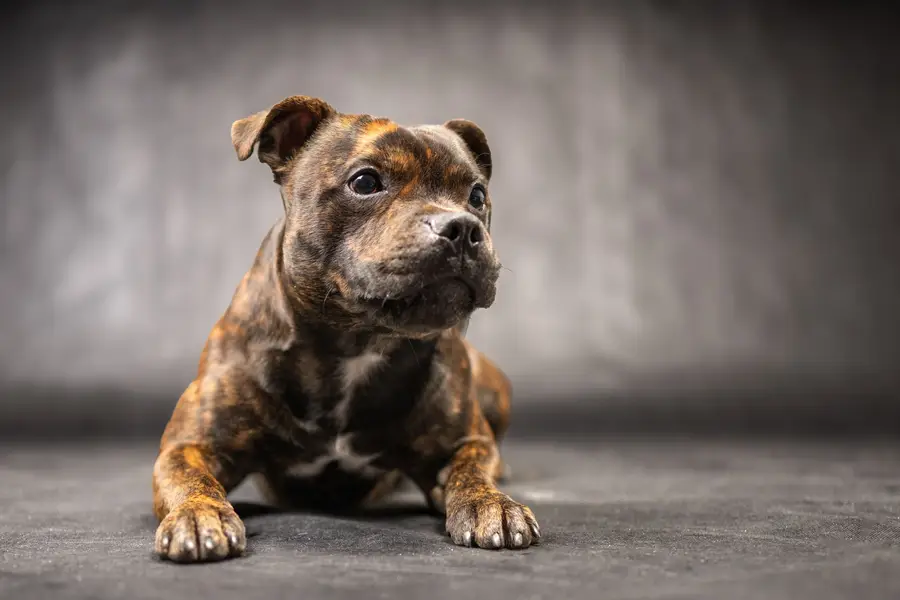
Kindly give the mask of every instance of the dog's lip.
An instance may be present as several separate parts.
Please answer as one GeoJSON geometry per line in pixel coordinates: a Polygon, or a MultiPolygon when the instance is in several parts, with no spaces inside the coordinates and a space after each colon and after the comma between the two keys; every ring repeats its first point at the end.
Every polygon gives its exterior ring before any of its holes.
{"type": "Polygon", "coordinates": [[[458,274],[453,274],[428,280],[415,287],[415,289],[408,290],[401,293],[380,295],[364,294],[358,296],[358,301],[376,308],[383,307],[389,303],[400,303],[407,302],[411,303],[420,297],[425,290],[434,286],[455,281],[464,284],[471,294],[474,302],[478,300],[478,289],[476,284],[468,278],[458,274]]]}

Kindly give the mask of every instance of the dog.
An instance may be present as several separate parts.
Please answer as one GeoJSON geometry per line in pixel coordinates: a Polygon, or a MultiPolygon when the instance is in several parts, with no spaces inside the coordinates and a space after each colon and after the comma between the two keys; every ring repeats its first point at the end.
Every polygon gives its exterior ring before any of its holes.
{"type": "Polygon", "coordinates": [[[509,424],[511,383],[498,367],[463,337],[472,312],[493,305],[501,266],[490,237],[492,155],[484,132],[470,120],[454,119],[439,125],[404,127],[386,118],[340,113],[322,99],[293,95],[267,109],[232,123],[231,138],[240,162],[255,154],[270,168],[285,211],[265,236],[254,261],[204,344],[195,378],[180,397],[164,430],[153,472],[154,512],[159,521],[154,548],[159,557],[181,563],[215,561],[245,553],[246,529],[226,496],[246,478],[255,478],[268,500],[278,507],[347,511],[376,502],[406,480],[420,489],[433,513],[444,516],[447,535],[457,545],[490,549],[522,549],[538,542],[541,532],[532,510],[497,489],[504,469],[498,448],[509,424]]]}

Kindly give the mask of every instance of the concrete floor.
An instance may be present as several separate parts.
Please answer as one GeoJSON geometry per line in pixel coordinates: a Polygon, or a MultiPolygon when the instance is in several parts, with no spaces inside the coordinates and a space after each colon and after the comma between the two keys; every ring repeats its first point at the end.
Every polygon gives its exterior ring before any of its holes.
{"type": "Polygon", "coordinates": [[[233,495],[250,533],[248,556],[221,564],[184,567],[161,562],[150,554],[155,523],[150,512],[150,473],[155,451],[153,443],[19,445],[0,447],[0,598],[305,598],[536,598],[833,599],[900,598],[900,445],[850,442],[651,441],[631,439],[572,443],[510,442],[504,450],[515,472],[507,490],[533,507],[545,532],[542,545],[527,550],[495,552],[454,547],[442,534],[440,522],[425,513],[416,493],[403,493],[380,511],[352,518],[270,512],[260,505],[254,489],[244,486],[233,495]]]}

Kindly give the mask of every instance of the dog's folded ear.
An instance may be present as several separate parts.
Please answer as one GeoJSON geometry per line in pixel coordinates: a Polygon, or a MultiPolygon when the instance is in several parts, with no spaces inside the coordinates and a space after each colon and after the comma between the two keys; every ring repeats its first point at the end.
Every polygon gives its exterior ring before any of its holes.
{"type": "Polygon", "coordinates": [[[252,155],[254,148],[258,143],[257,153],[260,161],[269,165],[278,182],[281,168],[288,162],[295,152],[305,144],[322,122],[337,113],[329,104],[320,99],[303,96],[292,96],[283,100],[268,110],[260,112],[234,122],[231,128],[231,138],[239,160],[244,161],[252,155]]]}
{"type": "Polygon", "coordinates": [[[458,135],[463,141],[472,155],[479,169],[486,178],[490,179],[492,172],[492,161],[491,152],[485,135],[481,128],[473,122],[465,119],[452,119],[443,125],[458,135]]]}

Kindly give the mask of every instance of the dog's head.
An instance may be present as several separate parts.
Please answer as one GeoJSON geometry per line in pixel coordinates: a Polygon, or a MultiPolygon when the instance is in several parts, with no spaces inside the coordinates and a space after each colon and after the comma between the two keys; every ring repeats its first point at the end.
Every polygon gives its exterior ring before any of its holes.
{"type": "Polygon", "coordinates": [[[386,119],[337,113],[326,101],[295,95],[266,110],[233,123],[232,140],[240,161],[251,157],[255,145],[259,159],[270,167],[281,190],[286,216],[281,270],[288,286],[309,307],[321,306],[322,313],[339,314],[341,322],[356,327],[372,327],[399,335],[420,336],[460,324],[477,308],[485,308],[493,304],[500,267],[490,236],[491,200],[488,188],[492,168],[491,153],[483,131],[472,122],[458,118],[439,125],[404,127],[386,119]]]}

